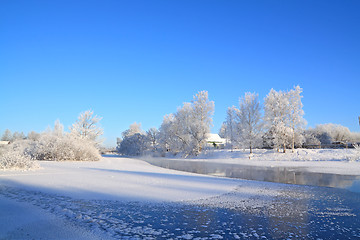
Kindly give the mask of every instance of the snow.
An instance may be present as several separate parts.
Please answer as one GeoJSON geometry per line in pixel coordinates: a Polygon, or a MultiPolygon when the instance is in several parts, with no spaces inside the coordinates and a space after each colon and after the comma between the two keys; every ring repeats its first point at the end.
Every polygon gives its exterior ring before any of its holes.
{"type": "Polygon", "coordinates": [[[249,156],[249,150],[235,150],[232,152],[229,150],[219,150],[209,151],[200,155],[196,159],[196,161],[201,161],[234,164],[238,164],[250,166],[275,167],[299,167],[309,172],[327,173],[347,175],[360,175],[360,161],[348,161],[351,159],[360,158],[359,150],[355,149],[296,149],[293,154],[289,149],[287,153],[280,153],[273,150],[255,149],[253,154],[249,156]]]}
{"type": "Polygon", "coordinates": [[[221,179],[213,177],[194,174],[165,169],[153,166],[140,160],[125,158],[108,157],[96,162],[40,162],[42,169],[35,171],[19,172],[21,171],[4,171],[0,172],[0,181],[8,186],[24,188],[28,190],[39,191],[69,196],[82,199],[100,199],[134,201],[149,201],[153,202],[166,201],[178,201],[204,198],[229,192],[239,184],[239,180],[227,179],[225,178],[221,179]]]}
{"type": "MultiPolygon", "coordinates": [[[[172,203],[176,202],[189,204],[206,199],[214,199],[209,202],[216,202],[216,197],[230,192],[237,189],[241,191],[236,195],[243,197],[242,206],[254,205],[254,199],[264,197],[264,184],[240,180],[214,177],[170,170],[153,166],[143,161],[129,158],[105,157],[97,162],[65,162],[41,161],[41,169],[32,171],[0,171],[0,227],[0,239],[47,239],[51,238],[66,239],[96,239],[100,229],[107,229],[107,233],[116,238],[120,234],[137,235],[139,240],[145,236],[155,236],[163,233],[150,226],[141,226],[143,222],[152,217],[138,213],[139,219],[132,222],[133,226],[126,220],[122,219],[127,216],[133,216],[134,212],[129,213],[129,206],[133,212],[143,208],[141,204],[147,204],[145,210],[154,203],[172,203]],[[84,230],[89,224],[92,226],[94,237],[88,237],[88,229],[84,230]],[[119,218],[113,215],[119,213],[119,218]]],[[[274,188],[273,190],[267,189],[267,201],[277,195],[281,188],[274,188]]],[[[191,234],[180,231],[178,236],[187,239],[191,239],[191,234]]],[[[173,207],[155,207],[156,211],[164,211],[173,207]]],[[[259,200],[257,205],[262,205],[266,202],[259,200]]],[[[107,235],[100,238],[108,238],[107,235]]]]}
{"type": "Polygon", "coordinates": [[[79,227],[76,227],[49,213],[32,205],[32,204],[16,202],[0,196],[0,206],[1,210],[0,219],[0,239],[74,239],[85,240],[100,239],[91,233],[79,227]]]}
{"type": "MultiPolygon", "coordinates": [[[[293,202],[306,202],[317,197],[312,187],[308,187],[216,177],[177,171],[156,167],[138,159],[109,156],[95,162],[62,162],[44,161],[40,162],[41,168],[33,171],[0,171],[0,239],[149,239],[159,238],[188,239],[198,239],[201,230],[208,231],[208,239],[226,239],[227,228],[232,229],[233,238],[257,237],[261,238],[267,234],[262,225],[257,222],[263,214],[273,216],[282,224],[281,219],[288,219],[288,214],[295,214],[294,223],[297,227],[298,214],[306,219],[306,214],[312,214],[316,217],[329,219],[329,225],[325,228],[332,227],[333,217],[341,216],[357,219],[357,211],[347,205],[341,205],[341,201],[331,195],[326,201],[332,203],[334,199],[340,203],[323,209],[309,209],[293,202]],[[241,226],[241,212],[248,213],[251,217],[241,226]],[[249,223],[254,229],[246,228],[249,223]],[[227,210],[241,211],[231,213],[227,210]]],[[[321,161],[303,160],[290,161],[286,159],[275,160],[275,156],[287,156],[293,159],[291,154],[280,154],[269,151],[257,152],[250,161],[247,154],[241,151],[231,152],[216,151],[202,156],[195,161],[239,162],[246,164],[274,165],[279,164],[302,164],[308,167],[317,166],[321,171],[355,172],[359,171],[359,162],[351,162],[335,158],[345,153],[337,150],[307,150],[307,154],[315,158],[317,154],[322,155],[321,161]]],[[[282,236],[291,237],[292,233],[285,230],[282,236]]],[[[304,222],[298,226],[314,224],[304,222]]],[[[341,231],[343,223],[337,222],[341,231]]],[[[302,152],[297,152],[298,156],[306,155],[302,152]]],[[[324,196],[317,196],[323,202],[324,196]]]]}

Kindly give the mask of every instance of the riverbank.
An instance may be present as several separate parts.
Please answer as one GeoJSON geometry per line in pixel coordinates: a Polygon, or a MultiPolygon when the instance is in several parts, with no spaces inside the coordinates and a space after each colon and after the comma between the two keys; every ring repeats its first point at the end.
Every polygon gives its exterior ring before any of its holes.
{"type": "MultiPolygon", "coordinates": [[[[321,173],[348,175],[360,175],[360,160],[353,160],[358,158],[360,153],[357,149],[296,149],[294,153],[289,150],[284,154],[273,150],[255,149],[253,154],[249,155],[249,150],[213,150],[207,151],[194,158],[187,158],[189,159],[169,157],[171,158],[164,158],[170,160],[193,161],[228,164],[238,164],[247,166],[264,167],[277,167],[300,168],[308,172],[321,173]]],[[[148,156],[147,156],[142,159],[154,159],[148,156]]]]}

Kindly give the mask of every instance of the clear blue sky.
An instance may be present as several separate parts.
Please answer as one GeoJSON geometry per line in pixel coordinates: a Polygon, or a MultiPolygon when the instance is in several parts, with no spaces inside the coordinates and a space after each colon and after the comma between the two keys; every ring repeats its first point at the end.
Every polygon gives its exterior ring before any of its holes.
{"type": "Polygon", "coordinates": [[[258,92],[262,102],[270,89],[287,90],[298,84],[304,89],[303,100],[305,115],[309,127],[328,122],[344,125],[354,131],[360,131],[357,118],[360,112],[360,1],[333,1],[329,0],[319,1],[210,1],[183,0],[175,1],[116,1],[33,1],[1,0],[0,5],[0,135],[7,128],[13,131],[43,131],[58,118],[67,128],[73,123],[81,111],[92,109],[101,116],[107,145],[115,145],[115,139],[133,122],[141,122],[144,129],[159,127],[165,114],[172,113],[185,101],[190,101],[195,93],[201,90],[208,90],[210,99],[215,101],[215,111],[213,132],[217,132],[225,118],[226,108],[238,104],[238,99],[246,92],[258,92]]]}

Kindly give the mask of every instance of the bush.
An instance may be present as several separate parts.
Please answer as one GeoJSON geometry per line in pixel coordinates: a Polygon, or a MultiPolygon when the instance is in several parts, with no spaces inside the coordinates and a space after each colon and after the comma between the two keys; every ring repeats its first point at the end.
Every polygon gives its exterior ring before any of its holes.
{"type": "Polygon", "coordinates": [[[39,165],[29,153],[29,141],[27,140],[19,140],[11,144],[0,149],[0,169],[4,170],[9,169],[21,169],[26,170],[39,167],[39,165]]]}
{"type": "Polygon", "coordinates": [[[34,158],[38,160],[57,161],[95,161],[100,160],[101,156],[98,149],[96,147],[94,142],[87,139],[80,138],[75,136],[71,134],[67,134],[60,136],[55,135],[50,133],[42,134],[39,140],[34,142],[33,148],[31,151],[34,158]]]}
{"type": "Polygon", "coordinates": [[[36,160],[59,161],[95,161],[100,160],[101,156],[98,149],[95,147],[96,143],[90,140],[75,136],[71,134],[62,134],[58,135],[51,132],[47,132],[40,135],[37,140],[18,140],[0,149],[0,169],[23,169],[25,170],[40,167],[36,160]]]}

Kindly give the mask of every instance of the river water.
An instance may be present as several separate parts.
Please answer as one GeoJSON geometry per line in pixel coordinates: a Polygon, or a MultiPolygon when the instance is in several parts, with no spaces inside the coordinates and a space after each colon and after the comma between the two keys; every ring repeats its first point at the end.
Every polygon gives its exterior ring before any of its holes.
{"type": "Polygon", "coordinates": [[[158,158],[154,159],[145,159],[149,163],[161,167],[177,170],[195,173],[217,176],[261,181],[282,183],[291,184],[316,186],[327,187],[331,187],[345,189],[355,192],[360,192],[360,176],[356,175],[346,175],[327,173],[308,172],[306,168],[300,167],[269,167],[253,166],[238,164],[219,163],[191,160],[192,161],[186,160],[161,159],[158,158]]]}

